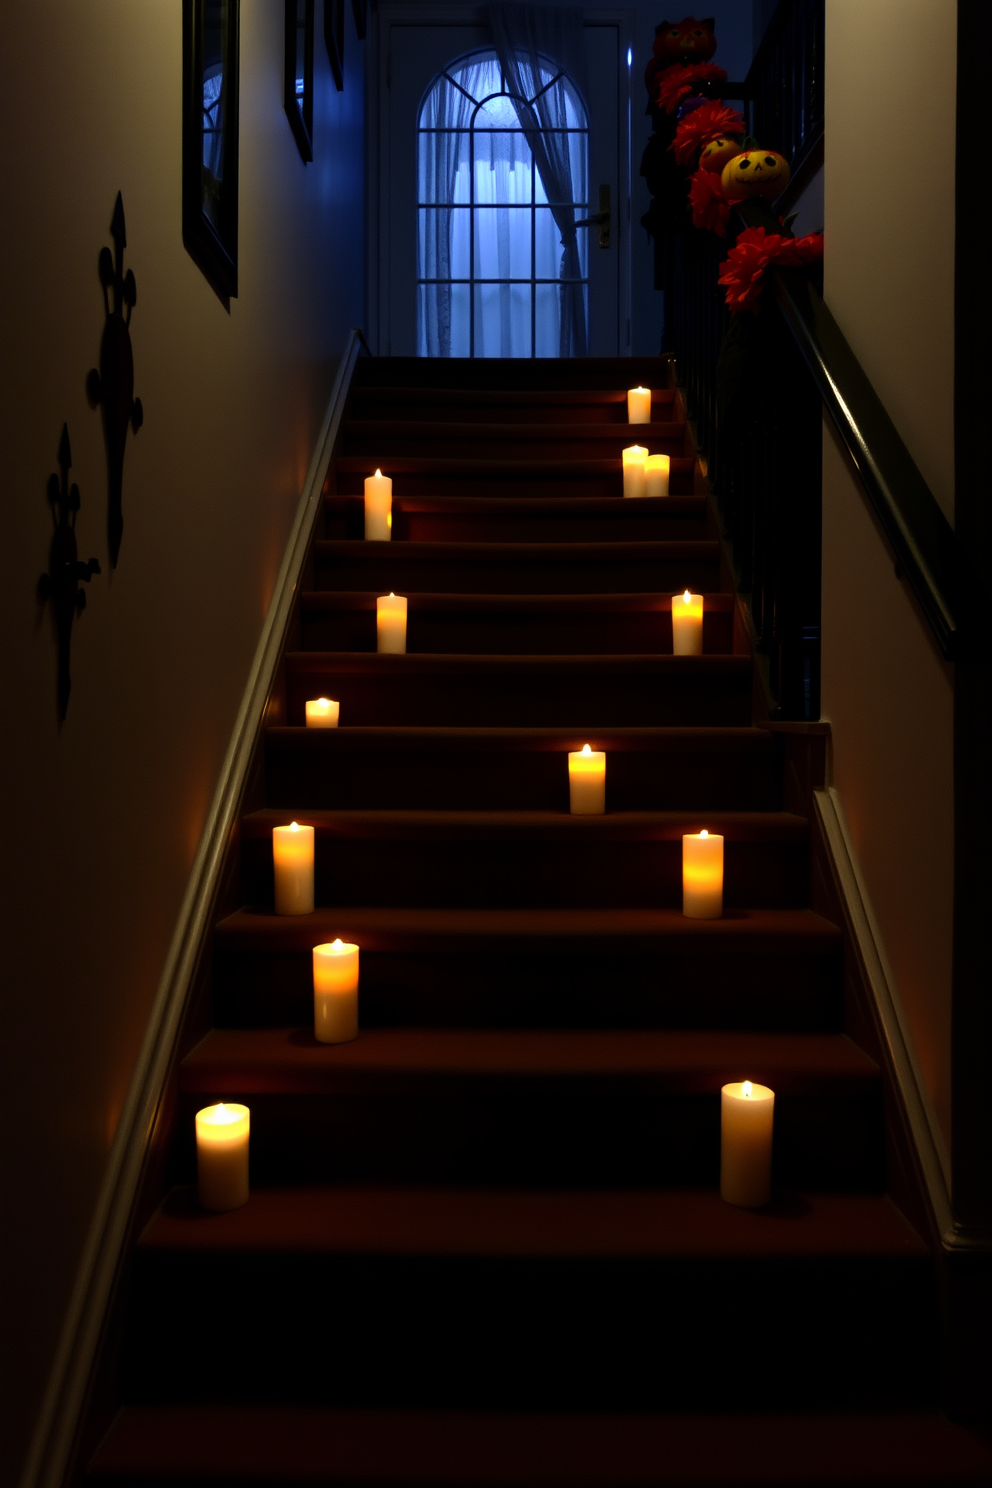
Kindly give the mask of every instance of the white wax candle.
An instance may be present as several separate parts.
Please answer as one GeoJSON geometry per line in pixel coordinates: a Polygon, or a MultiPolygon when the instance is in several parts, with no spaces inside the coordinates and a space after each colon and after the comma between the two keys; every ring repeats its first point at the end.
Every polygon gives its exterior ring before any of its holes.
{"type": "Polygon", "coordinates": [[[391,538],[391,515],[392,483],[391,478],[381,476],[381,471],[377,469],[374,475],[366,478],[364,483],[365,497],[365,539],[385,541],[391,538]]]}
{"type": "Polygon", "coordinates": [[[195,1121],[197,1156],[198,1198],[202,1207],[215,1211],[229,1210],[245,1205],[249,1196],[249,1137],[250,1117],[249,1108],[243,1105],[219,1103],[196,1112],[195,1121]]]}
{"type": "Polygon", "coordinates": [[[323,698],[306,701],[306,724],[308,728],[337,728],[339,720],[339,701],[323,698]]]}
{"type": "Polygon", "coordinates": [[[703,830],[697,834],[683,835],[683,915],[692,918],[718,918],[722,916],[724,837],[703,830]]]}
{"type": "Polygon", "coordinates": [[[652,395],[651,390],[641,387],[628,390],[627,394],[628,424],[646,424],[651,422],[652,395]]]}
{"type": "Polygon", "coordinates": [[[382,653],[406,654],[407,613],[408,603],[406,598],[397,596],[391,593],[387,596],[377,598],[377,651],[382,653]]]}
{"type": "Polygon", "coordinates": [[[670,476],[670,456],[663,454],[648,455],[645,467],[645,495],[649,497],[665,497],[669,496],[670,476]]]}
{"type": "Polygon", "coordinates": [[[592,751],[587,743],[581,751],[569,752],[568,759],[571,814],[603,814],[605,810],[606,753],[601,751],[592,751]]]}
{"type": "Polygon", "coordinates": [[[625,448],[622,452],[623,474],[623,497],[640,497],[645,495],[645,469],[649,450],[638,445],[625,448]]]}
{"type": "Polygon", "coordinates": [[[310,914],[314,908],[314,827],[293,823],[273,828],[273,858],[275,882],[275,912],[281,915],[310,914]]]}
{"type": "Polygon", "coordinates": [[[687,590],[680,596],[672,596],[673,655],[701,655],[703,648],[703,595],[692,594],[687,590]]]}
{"type": "Polygon", "coordinates": [[[720,1192],[723,1199],[740,1207],[757,1208],[766,1205],[770,1199],[774,1101],[774,1092],[766,1086],[746,1081],[724,1085],[721,1091],[721,1163],[720,1192]]]}
{"type": "Polygon", "coordinates": [[[337,940],[313,947],[314,1027],[316,1040],[326,1043],[343,1043],[357,1038],[358,1021],[359,947],[337,940]]]}

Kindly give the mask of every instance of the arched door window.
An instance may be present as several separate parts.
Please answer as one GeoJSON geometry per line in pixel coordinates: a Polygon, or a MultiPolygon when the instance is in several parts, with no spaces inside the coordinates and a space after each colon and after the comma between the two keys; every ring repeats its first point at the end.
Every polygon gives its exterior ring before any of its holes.
{"type": "Polygon", "coordinates": [[[575,219],[588,213],[588,118],[580,95],[565,73],[543,58],[537,69],[521,56],[508,80],[494,50],[461,58],[435,78],[421,106],[418,125],[418,354],[428,356],[540,356],[585,355],[588,308],[587,234],[575,232],[575,219]]]}

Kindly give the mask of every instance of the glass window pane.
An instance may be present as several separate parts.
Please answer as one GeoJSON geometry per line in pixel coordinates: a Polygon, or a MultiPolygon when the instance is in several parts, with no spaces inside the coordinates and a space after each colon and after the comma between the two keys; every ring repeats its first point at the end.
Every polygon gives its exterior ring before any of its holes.
{"type": "MultiPolygon", "coordinates": [[[[535,274],[537,278],[558,278],[560,271],[561,250],[560,234],[550,208],[535,208],[535,274]]],[[[578,228],[578,236],[586,230],[578,228]]]]}
{"type": "Polygon", "coordinates": [[[556,284],[537,284],[535,288],[535,355],[539,357],[557,357],[559,353],[559,290],[556,284]]]}
{"type": "Polygon", "coordinates": [[[470,355],[470,285],[418,285],[418,316],[417,354],[421,356],[434,356],[445,355],[466,357],[470,355]]]}
{"type": "Polygon", "coordinates": [[[418,278],[469,278],[469,209],[419,208],[418,213],[418,278]]]}
{"type": "Polygon", "coordinates": [[[531,278],[531,213],[529,208],[512,208],[500,207],[475,209],[475,231],[474,270],[477,277],[486,279],[531,278]]]}
{"type": "Polygon", "coordinates": [[[532,290],[530,285],[475,285],[475,331],[473,352],[476,357],[492,356],[527,357],[531,356],[531,300],[532,290]]]}
{"type": "Polygon", "coordinates": [[[497,126],[514,129],[519,127],[517,112],[511,99],[506,94],[499,94],[489,98],[479,107],[475,120],[476,127],[497,126]]]}

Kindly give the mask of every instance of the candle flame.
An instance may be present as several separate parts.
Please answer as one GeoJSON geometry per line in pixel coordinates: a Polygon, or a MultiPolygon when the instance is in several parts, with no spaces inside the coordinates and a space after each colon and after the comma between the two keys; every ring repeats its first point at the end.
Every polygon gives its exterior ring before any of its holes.
{"type": "Polygon", "coordinates": [[[200,1113],[209,1124],[223,1125],[237,1123],[240,1118],[236,1110],[226,1107],[222,1101],[200,1113]]]}
{"type": "Polygon", "coordinates": [[[746,1099],[750,1099],[752,1096],[752,1085],[750,1081],[744,1080],[742,1087],[742,1096],[746,1099]]]}
{"type": "Polygon", "coordinates": [[[392,590],[391,591],[390,592],[389,597],[394,599],[395,595],[392,590]]]}
{"type": "Polygon", "coordinates": [[[377,468],[375,472],[375,477],[377,478],[381,478],[381,470],[377,468]]]}
{"type": "Polygon", "coordinates": [[[585,756],[589,756],[591,753],[591,749],[588,743],[583,746],[581,753],[585,756]]]}
{"type": "Polygon", "coordinates": [[[682,596],[684,604],[691,604],[691,596],[690,592],[687,588],[682,596]]]}
{"type": "Polygon", "coordinates": [[[299,831],[299,824],[295,820],[290,823],[290,829],[293,833],[299,831]]]}
{"type": "Polygon", "coordinates": [[[708,838],[708,829],[702,829],[698,835],[702,838],[708,838]]]}
{"type": "Polygon", "coordinates": [[[334,940],[331,946],[332,952],[339,953],[344,950],[343,943],[339,937],[334,940]]]}

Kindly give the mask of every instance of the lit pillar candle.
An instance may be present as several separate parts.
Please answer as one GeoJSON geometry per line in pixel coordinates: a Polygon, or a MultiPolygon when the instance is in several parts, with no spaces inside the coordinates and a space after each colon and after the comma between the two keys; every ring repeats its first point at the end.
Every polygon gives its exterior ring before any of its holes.
{"type": "Polygon", "coordinates": [[[702,655],[703,596],[686,590],[681,596],[672,596],[672,607],[673,653],[677,655],[702,655]]]}
{"type": "Polygon", "coordinates": [[[381,653],[406,654],[407,613],[408,603],[406,598],[397,596],[391,593],[387,596],[377,598],[377,650],[381,653]]]}
{"type": "Polygon", "coordinates": [[[720,1192],[723,1200],[742,1207],[758,1208],[767,1204],[770,1197],[774,1102],[774,1092],[766,1086],[746,1081],[724,1085],[721,1091],[721,1163],[720,1192]]]}
{"type": "Polygon", "coordinates": [[[314,827],[294,823],[273,828],[273,857],[275,884],[275,912],[281,915],[310,914],[314,908],[314,827]]]}
{"type": "Polygon", "coordinates": [[[651,390],[641,387],[628,390],[627,395],[628,424],[646,424],[651,422],[652,395],[651,390]]]}
{"type": "Polygon", "coordinates": [[[601,751],[592,751],[587,743],[581,751],[569,752],[568,758],[571,814],[603,814],[605,810],[606,753],[601,751]]]}
{"type": "Polygon", "coordinates": [[[648,453],[647,448],[635,445],[626,448],[622,451],[623,473],[623,497],[641,497],[645,495],[645,470],[648,453]]]}
{"type": "Polygon", "coordinates": [[[249,1108],[245,1105],[220,1103],[200,1110],[195,1117],[197,1156],[198,1195],[201,1206],[209,1210],[220,1211],[238,1208],[247,1202],[249,1195],[249,1108]]]}
{"type": "Polygon", "coordinates": [[[705,829],[697,834],[683,835],[683,915],[692,918],[718,918],[722,916],[724,839],[722,835],[709,833],[705,829]]]}
{"type": "Polygon", "coordinates": [[[307,728],[337,728],[339,720],[339,701],[324,698],[305,701],[307,728]]]}
{"type": "Polygon", "coordinates": [[[367,477],[364,482],[365,500],[365,539],[370,540],[391,540],[391,517],[392,483],[390,478],[382,476],[381,471],[377,469],[374,476],[367,477]]]}
{"type": "Polygon", "coordinates": [[[670,456],[663,454],[648,455],[645,467],[645,495],[649,497],[665,497],[669,496],[670,474],[670,456]]]}
{"type": "Polygon", "coordinates": [[[324,943],[313,948],[314,1026],[316,1040],[325,1043],[344,1043],[357,1037],[358,1025],[359,946],[336,939],[333,943],[324,943]]]}

